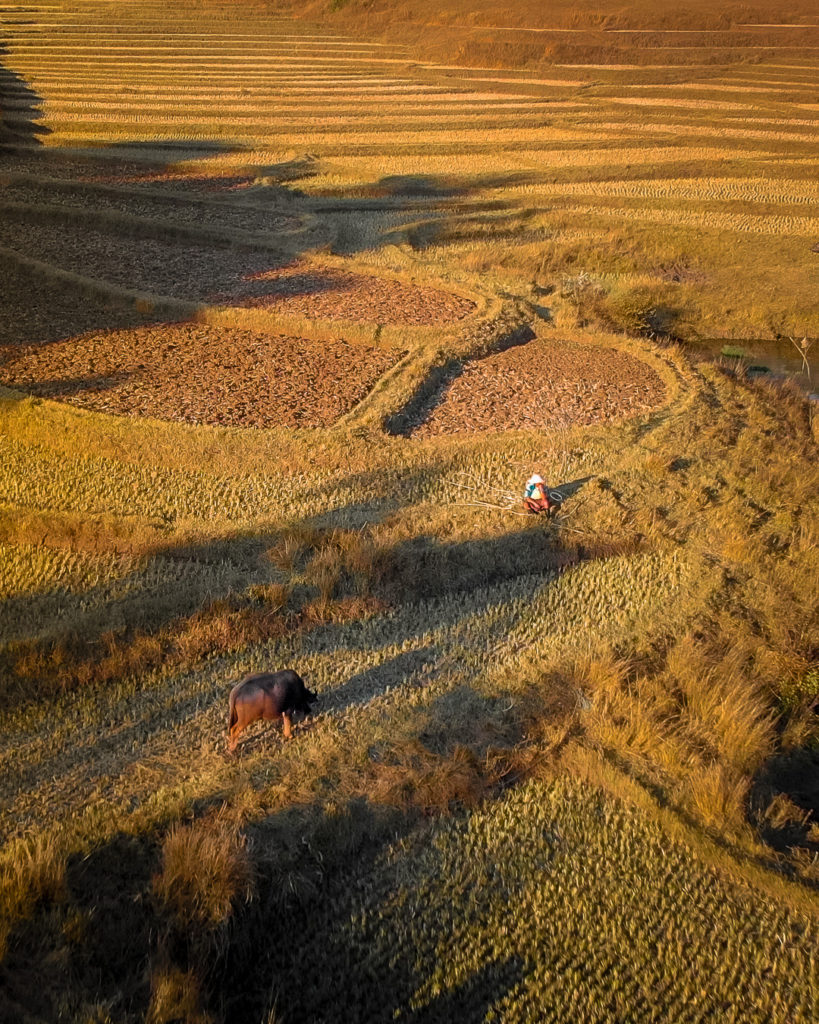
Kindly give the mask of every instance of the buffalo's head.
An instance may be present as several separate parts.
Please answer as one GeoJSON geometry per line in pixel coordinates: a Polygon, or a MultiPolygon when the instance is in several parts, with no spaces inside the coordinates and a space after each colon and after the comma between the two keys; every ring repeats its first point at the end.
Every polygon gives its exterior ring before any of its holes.
{"type": "Polygon", "coordinates": [[[318,700],[318,695],[306,689],[296,709],[301,711],[305,714],[312,714],[312,709],[310,705],[318,700]]]}

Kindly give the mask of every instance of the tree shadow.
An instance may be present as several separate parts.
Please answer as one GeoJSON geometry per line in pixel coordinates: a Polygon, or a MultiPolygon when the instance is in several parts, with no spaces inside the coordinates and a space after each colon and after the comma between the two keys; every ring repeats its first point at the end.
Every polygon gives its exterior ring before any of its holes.
{"type": "Polygon", "coordinates": [[[389,571],[376,591],[391,600],[403,603],[469,591],[478,591],[518,577],[545,574],[567,566],[567,553],[562,551],[555,529],[542,529],[534,517],[532,523],[521,529],[488,539],[477,538],[454,542],[423,534],[399,544],[389,553],[389,571]]]}
{"type": "MultiPolygon", "coordinates": [[[[158,970],[192,972],[201,986],[203,1008],[216,1013],[216,1019],[252,1024],[274,1017],[283,1024],[391,1020],[394,1010],[413,1024],[483,1020],[487,1009],[521,980],[526,966],[514,956],[496,956],[445,991],[418,998],[425,982],[412,932],[385,940],[397,908],[390,897],[391,875],[380,879],[374,896],[356,882],[379,870],[388,849],[404,838],[422,842],[429,826],[417,813],[375,804],[356,796],[334,811],[317,804],[293,806],[247,825],[244,831],[254,866],[256,895],[251,903],[234,903],[227,926],[214,933],[206,923],[176,921],[152,895],[152,881],[161,864],[162,823],[149,833],[117,833],[83,853],[69,854],[62,891],[43,898],[12,929],[0,967],[0,1009],[10,1020],[90,1019],[92,1008],[105,1007],[110,1019],[145,1019],[150,1007],[152,974],[158,970]],[[358,918],[365,904],[384,912],[387,931],[358,918]],[[321,963],[313,959],[321,948],[321,963]]],[[[199,819],[220,806],[223,798],[215,793],[190,809],[191,818],[199,819]]]]}
{"type": "MultiPolygon", "coordinates": [[[[176,302],[243,307],[266,302],[274,308],[283,299],[337,294],[340,317],[360,318],[362,309],[346,312],[345,297],[359,286],[357,281],[338,272],[297,271],[301,258],[331,248],[349,255],[394,243],[390,230],[362,230],[358,189],[332,201],[332,214],[324,197],[304,194],[297,184],[321,172],[321,161],[307,155],[273,164],[252,163],[226,175],[215,174],[208,163],[212,156],[241,151],[241,147],[205,140],[200,143],[169,144],[165,150],[151,142],[137,141],[103,145],[91,152],[65,150],[23,154],[9,168],[21,199],[6,219],[4,243],[20,256],[7,262],[0,312],[0,345],[42,345],[69,340],[89,332],[185,322],[190,315],[158,312],[176,302]],[[228,241],[223,233],[244,223],[246,233],[266,210],[301,226],[257,247],[228,241]],[[53,205],[39,176],[63,165],[52,186],[62,197],[59,210],[38,211],[38,203],[53,205]],[[124,215],[122,230],[108,217],[108,210],[124,215]],[[100,215],[94,212],[95,189],[103,201],[100,215]],[[91,285],[70,280],[72,273],[91,280],[91,285]],[[35,261],[56,268],[53,275],[37,266],[35,261]],[[208,215],[196,219],[192,205],[208,215]],[[134,298],[139,292],[148,298],[142,303],[134,298]]],[[[471,192],[504,186],[509,176],[462,178],[456,184],[445,178],[407,175],[399,183],[385,179],[394,226],[400,232],[400,220],[420,197],[468,197],[471,192]]],[[[327,316],[325,298],[321,315],[327,316]]]]}
{"type": "MultiPolygon", "coordinates": [[[[169,824],[166,820],[149,832],[119,832],[85,852],[70,853],[65,860],[65,876],[59,891],[41,899],[24,918],[15,923],[7,940],[5,956],[0,959],[0,1018],[6,1021],[74,1019],[91,1019],[93,1009],[104,1005],[116,1020],[131,1019],[130,1013],[145,1014],[150,996],[150,964],[157,948],[158,933],[168,930],[151,892],[153,877],[162,864],[157,832],[169,824]]],[[[196,799],[190,808],[190,816],[200,818],[222,804],[222,793],[196,799]]]]}
{"type": "Polygon", "coordinates": [[[0,352],[13,353],[18,348],[30,345],[45,346],[92,332],[141,327],[163,322],[168,318],[138,311],[132,299],[118,301],[114,295],[107,301],[99,296],[85,294],[68,283],[46,277],[36,270],[21,264],[15,265],[9,260],[4,260],[2,284],[0,288],[0,352]]]}
{"type": "MultiPolygon", "coordinates": [[[[18,800],[44,781],[66,777],[81,765],[89,780],[109,772],[114,758],[120,772],[143,757],[146,744],[169,728],[188,728],[221,743],[229,689],[245,671],[287,667],[248,660],[277,638],[303,658],[330,652],[377,651],[397,647],[399,652],[327,689],[319,686],[318,713],[331,716],[409,682],[423,687],[457,664],[460,624],[508,606],[508,582],[515,579],[519,594],[535,595],[559,570],[580,560],[576,552],[561,552],[556,529],[534,522],[525,529],[492,539],[446,542],[431,536],[394,545],[376,592],[388,602],[387,609],[368,618],[333,620],[333,601],[325,621],[301,613],[316,591],[304,586],[293,607],[273,612],[247,583],[277,578],[273,566],[258,570],[266,551],[282,536],[278,531],[199,545],[170,546],[160,543],[145,565],[149,578],[174,577],[148,594],[141,587],[109,604],[105,587],[95,607],[93,589],[78,592],[70,619],[62,618],[69,595],[61,588],[41,600],[9,596],[0,608],[3,620],[33,621],[51,607],[55,615],[52,638],[28,644],[24,633],[4,651],[5,668],[0,707],[18,714],[59,701],[67,709],[93,697],[106,712],[106,721],[123,721],[117,729],[89,728],[67,745],[55,747],[42,763],[19,762],[5,779],[4,800],[10,823],[18,800]],[[160,685],[159,673],[182,679],[171,710],[163,702],[145,701],[142,693],[160,685]],[[174,559],[203,566],[194,585],[172,565],[174,559]],[[211,577],[207,563],[234,566],[230,574],[211,577]],[[442,640],[425,640],[432,622],[442,634],[442,640]],[[206,663],[208,683],[196,683],[206,663]],[[442,600],[460,592],[464,600],[442,600]]],[[[508,617],[499,613],[486,633],[487,642],[500,642],[508,628],[508,617]]],[[[16,742],[21,744],[40,718],[34,715],[34,724],[15,727],[16,742]]],[[[260,729],[251,746],[269,744],[270,731],[260,729]]]]}
{"type": "Polygon", "coordinates": [[[254,308],[261,306],[275,309],[276,305],[290,300],[332,293],[342,299],[360,289],[361,275],[333,270],[316,270],[297,273],[287,273],[288,263],[269,268],[266,272],[246,274],[237,280],[232,291],[208,295],[209,302],[254,308]]]}
{"type": "MultiPolygon", "coordinates": [[[[318,804],[281,811],[248,827],[247,833],[259,879],[257,900],[235,910],[226,945],[200,968],[209,1003],[234,1021],[260,1021],[275,1001],[281,1022],[381,1020],[386,1002],[416,1024],[478,1019],[519,980],[523,967],[513,958],[496,958],[453,987],[413,1005],[422,984],[412,935],[395,945],[350,920],[360,910],[355,879],[366,878],[395,841],[425,827],[420,813],[356,798],[334,811],[318,804]],[[303,949],[321,947],[323,961],[304,979],[303,949]]],[[[148,978],[158,956],[178,956],[181,970],[188,969],[185,950],[206,948],[196,938],[160,950],[158,937],[166,927],[150,897],[151,878],[158,865],[158,837],[120,835],[68,863],[68,898],[44,903],[14,931],[14,948],[1,967],[13,1003],[49,1018],[58,997],[85,1004],[111,1000],[130,1014],[145,1015],[150,997],[148,978]],[[39,973],[62,956],[70,966],[58,982],[39,973]]],[[[412,572],[413,587],[398,586],[403,601],[475,589],[474,601],[434,605],[426,612],[377,630],[381,645],[418,641],[433,621],[438,628],[451,627],[508,602],[509,593],[491,586],[524,571],[535,588],[549,584],[544,574],[557,555],[551,533],[530,527],[507,537],[445,544],[434,538],[397,546],[396,575],[412,572]]],[[[121,773],[144,758],[155,732],[189,727],[205,711],[197,736],[223,727],[227,693],[240,660],[234,655],[208,662],[209,683],[200,679],[170,708],[161,700],[150,717],[92,737],[73,735],[71,749],[50,751],[47,763],[8,782],[7,791],[39,785],[35,774],[68,775],[82,763],[93,785],[96,774],[110,772],[113,759],[121,773]],[[224,667],[224,684],[212,681],[224,667]]],[[[508,693],[483,694],[461,684],[435,697],[418,720],[417,743],[432,756],[446,756],[462,744],[480,761],[492,747],[512,747],[520,738],[518,715],[507,715],[508,693]]],[[[403,651],[321,693],[320,713],[334,716],[407,681],[422,686],[447,669],[447,639],[403,651]]],[[[350,641],[348,625],[328,623],[305,632],[301,651],[343,649],[350,641]]],[[[274,535],[202,547],[201,557],[219,558],[241,543],[248,562],[274,535]]],[[[122,720],[126,712],[122,694],[109,700],[105,720],[122,720]]],[[[380,903],[389,917],[394,908],[387,890],[380,903]]],[[[260,730],[256,744],[270,747],[270,732],[260,730]]],[[[499,619],[496,630],[501,637],[509,626],[499,619]]],[[[177,552],[187,558],[190,547],[177,552]]]]}
{"type": "Polygon", "coordinates": [[[819,858],[819,750],[808,748],[798,748],[774,756],[765,763],[752,782],[748,805],[748,820],[756,827],[764,842],[780,852],[797,852],[814,859],[819,858]]]}
{"type": "Polygon", "coordinates": [[[428,683],[434,676],[434,669],[442,655],[442,649],[436,645],[430,645],[405,652],[352,676],[342,685],[323,693],[317,709],[322,715],[334,714],[355,706],[365,704],[374,697],[381,695],[394,686],[403,685],[413,681],[420,685],[428,683]]]}
{"type": "MultiPolygon", "coordinates": [[[[381,879],[375,892],[355,881],[377,875],[388,847],[400,846],[402,840],[423,842],[428,827],[416,814],[376,805],[357,797],[330,815],[316,806],[289,809],[250,827],[249,837],[260,864],[266,897],[247,909],[229,951],[210,979],[210,994],[226,1019],[244,1022],[274,1019],[282,1024],[350,1024],[401,1019],[416,1024],[482,1021],[490,1005],[501,999],[524,975],[525,965],[515,956],[493,958],[450,989],[418,999],[418,994],[425,981],[417,962],[419,953],[412,934],[390,933],[390,921],[397,909],[393,894],[381,879]],[[320,964],[313,958],[321,948],[320,964]]],[[[406,851],[395,858],[395,875],[401,875],[401,862],[413,855],[406,851]]]]}
{"type": "Polygon", "coordinates": [[[147,1005],[148,987],[143,965],[150,950],[152,923],[148,911],[151,876],[156,868],[156,853],[149,838],[121,833],[86,854],[71,854],[66,862],[65,885],[61,897],[43,901],[33,909],[31,916],[17,923],[8,939],[6,954],[0,966],[0,988],[17,1012],[7,1020],[55,1020],[62,1016],[57,1007],[69,996],[90,1004],[102,1002],[118,1006],[147,1005]],[[59,971],[42,970],[44,955],[61,964],[59,971]]]}
{"type": "MultiPolygon", "coordinates": [[[[354,195],[346,187],[329,188],[313,198],[314,206],[327,212],[343,212],[349,205],[362,210],[373,210],[398,207],[408,209],[426,208],[442,200],[466,199],[481,193],[517,186],[536,185],[551,179],[541,172],[525,171],[496,174],[483,174],[434,175],[421,173],[384,176],[372,183],[355,186],[354,195]],[[336,200],[347,200],[340,205],[336,200]]],[[[487,200],[497,209],[504,209],[506,204],[499,200],[487,200]]]]}
{"type": "MultiPolygon", "coordinates": [[[[40,138],[51,130],[39,122],[43,116],[42,99],[28,84],[24,79],[0,62],[0,152],[11,147],[20,146],[28,147],[41,145],[40,138]]],[[[9,49],[0,41],[0,59],[9,49]]]]}

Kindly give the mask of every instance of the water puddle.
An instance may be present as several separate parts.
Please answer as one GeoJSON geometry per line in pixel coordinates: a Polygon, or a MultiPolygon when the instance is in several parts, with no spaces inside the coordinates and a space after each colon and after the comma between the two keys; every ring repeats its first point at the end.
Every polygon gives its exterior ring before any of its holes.
{"type": "Polygon", "coordinates": [[[800,349],[790,340],[745,340],[707,339],[690,346],[689,351],[694,358],[718,360],[724,365],[735,367],[737,371],[743,371],[751,379],[765,377],[791,379],[803,389],[813,401],[819,401],[819,342],[808,343],[804,359],[800,349]]]}

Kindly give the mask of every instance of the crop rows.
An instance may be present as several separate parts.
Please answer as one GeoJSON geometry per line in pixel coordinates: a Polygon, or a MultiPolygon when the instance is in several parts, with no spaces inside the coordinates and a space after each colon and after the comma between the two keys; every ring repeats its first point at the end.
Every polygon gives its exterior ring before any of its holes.
{"type": "Polygon", "coordinates": [[[207,564],[196,558],[156,558],[138,561],[100,556],[79,556],[75,553],[20,546],[4,546],[3,585],[8,579],[13,591],[3,596],[3,621],[0,643],[47,637],[62,637],[66,632],[88,636],[154,622],[166,615],[194,609],[212,593],[227,593],[248,584],[247,568],[228,563],[207,564]]]}
{"type": "MultiPolygon", "coordinates": [[[[622,643],[635,642],[658,603],[677,609],[675,622],[682,628],[693,610],[679,599],[689,585],[686,571],[675,561],[650,557],[626,557],[584,565],[560,576],[522,575],[500,583],[434,600],[406,603],[388,614],[271,640],[251,653],[244,651],[215,660],[196,671],[172,672],[145,682],[135,694],[128,680],[72,702],[59,722],[51,720],[45,707],[25,707],[4,717],[16,740],[3,751],[7,795],[16,797],[6,816],[5,830],[16,831],[28,818],[31,798],[62,806],[66,801],[66,786],[90,794],[103,777],[120,771],[108,742],[95,753],[97,738],[107,722],[127,722],[139,740],[145,760],[167,756],[176,744],[180,727],[215,751],[222,747],[224,726],[223,703],[232,678],[267,664],[291,664],[322,693],[322,705],[310,741],[321,747],[322,735],[337,728],[361,729],[361,713],[378,718],[390,704],[408,699],[434,699],[435,688],[424,698],[423,689],[455,672],[474,672],[486,650],[498,661],[523,648],[539,660],[566,658],[575,650],[577,631],[594,631],[597,638],[622,643]],[[626,576],[631,582],[627,598],[614,608],[607,596],[613,581],[626,576]],[[15,767],[18,746],[28,749],[27,765],[15,767]],[[71,764],[77,770],[64,780],[57,769],[71,764]]],[[[196,580],[195,599],[204,587],[221,594],[239,583],[240,568],[214,566],[196,580]]],[[[146,581],[142,595],[146,611],[163,595],[169,604],[173,585],[179,593],[190,592],[191,581],[178,572],[177,580],[168,580],[165,595],[154,594],[146,581]]],[[[265,732],[250,743],[252,754],[264,757],[264,746],[277,742],[265,732]]],[[[161,559],[152,574],[161,572],[161,559]]],[[[698,600],[708,600],[705,589],[698,600]]]]}
{"type": "Polygon", "coordinates": [[[675,198],[704,201],[732,201],[810,205],[819,202],[819,186],[811,179],[783,181],[774,179],[720,178],[695,180],[658,178],[656,179],[596,182],[568,182],[557,185],[520,186],[506,191],[528,196],[540,193],[558,195],[592,195],[604,197],[663,199],[675,198]]]}
{"type": "MultiPolygon", "coordinates": [[[[290,927],[299,935],[299,956],[321,954],[323,969],[299,1000],[277,1006],[285,1021],[364,1019],[416,1017],[446,1022],[454,1011],[474,1020],[603,1022],[621,1018],[670,1022],[718,1019],[726,1021],[811,1020],[816,1012],[816,927],[741,889],[729,888],[657,831],[610,802],[564,785],[531,785],[464,820],[437,827],[424,847],[396,844],[359,885],[343,874],[329,898],[307,900],[290,927]],[[415,951],[411,966],[394,952],[403,948],[415,951]],[[341,985],[349,995],[342,1008],[336,998],[341,985]]],[[[276,963],[275,976],[284,977],[298,968],[295,959],[276,963]]]]}

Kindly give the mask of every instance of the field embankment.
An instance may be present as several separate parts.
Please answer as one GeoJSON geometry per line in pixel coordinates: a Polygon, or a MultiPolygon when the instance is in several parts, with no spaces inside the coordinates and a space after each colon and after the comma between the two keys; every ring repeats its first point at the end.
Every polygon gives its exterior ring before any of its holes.
{"type": "Polygon", "coordinates": [[[500,69],[582,65],[653,67],[682,70],[693,65],[715,65],[782,58],[814,59],[819,37],[819,19],[810,0],[786,0],[773,4],[759,0],[714,5],[701,0],[687,0],[669,7],[638,0],[615,4],[596,1],[541,4],[532,0],[511,6],[492,0],[465,6],[457,0],[437,4],[429,0],[409,0],[398,7],[384,0],[317,0],[297,8],[284,0],[273,6],[345,31],[393,41],[400,39],[421,59],[500,69]]]}

